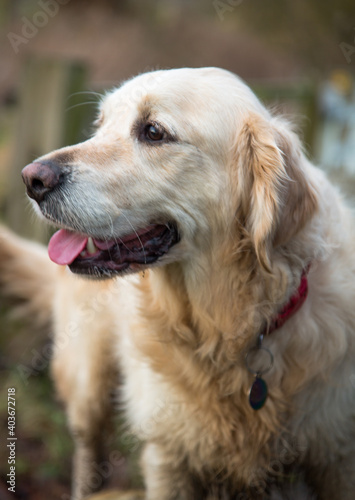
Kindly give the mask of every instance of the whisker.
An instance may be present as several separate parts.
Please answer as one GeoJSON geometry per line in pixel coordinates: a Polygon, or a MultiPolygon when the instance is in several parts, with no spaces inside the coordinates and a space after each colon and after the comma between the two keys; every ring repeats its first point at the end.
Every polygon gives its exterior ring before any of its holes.
{"type": "Polygon", "coordinates": [[[68,100],[75,96],[80,95],[86,94],[91,95],[97,96],[101,98],[104,97],[104,94],[98,92],[92,91],[77,91],[79,92],[72,93],[72,94],[68,96],[67,100],[68,100]]]}
{"type": "Polygon", "coordinates": [[[144,246],[137,232],[134,228],[126,215],[122,212],[121,211],[121,215],[123,215],[126,220],[133,230],[135,234],[136,235],[139,242],[143,251],[144,255],[145,264],[147,263],[146,260],[146,255],[144,246]]]}
{"type": "MultiPolygon", "coordinates": [[[[111,232],[112,237],[115,239],[114,236],[114,230],[113,221],[111,215],[107,212],[106,211],[107,216],[109,219],[110,220],[111,232]]],[[[107,241],[111,238],[105,238],[105,241],[107,241]]]]}
{"type": "MultiPolygon", "coordinates": [[[[112,238],[115,242],[117,245],[118,250],[119,254],[120,259],[121,258],[121,254],[119,246],[117,239],[114,235],[114,230],[113,221],[111,215],[107,212],[106,212],[108,217],[110,221],[111,229],[111,234],[113,238],[112,238]]],[[[109,247],[108,252],[111,259],[111,257],[110,248],[109,247]]],[[[110,240],[110,238],[105,238],[105,240],[106,242],[110,240]]]]}
{"type": "Polygon", "coordinates": [[[92,104],[96,106],[97,105],[97,101],[85,101],[87,102],[79,103],[78,103],[66,109],[66,113],[67,112],[77,107],[85,105],[92,104]]]}

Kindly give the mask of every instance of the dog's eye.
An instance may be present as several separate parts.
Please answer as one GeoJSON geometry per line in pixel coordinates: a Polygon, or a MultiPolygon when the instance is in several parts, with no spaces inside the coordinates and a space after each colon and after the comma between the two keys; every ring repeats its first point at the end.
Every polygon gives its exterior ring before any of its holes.
{"type": "Polygon", "coordinates": [[[163,140],[165,135],[163,129],[157,125],[153,124],[148,124],[145,129],[145,135],[148,140],[153,141],[159,141],[163,140]]]}

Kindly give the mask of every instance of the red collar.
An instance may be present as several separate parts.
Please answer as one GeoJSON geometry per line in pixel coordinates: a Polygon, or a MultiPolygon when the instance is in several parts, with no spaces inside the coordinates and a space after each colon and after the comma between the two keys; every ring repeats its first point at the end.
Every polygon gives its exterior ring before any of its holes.
{"type": "Polygon", "coordinates": [[[271,322],[268,326],[266,326],[263,332],[263,336],[269,335],[277,329],[284,325],[285,322],[301,308],[307,297],[308,293],[308,282],[307,275],[309,271],[310,265],[302,272],[300,284],[296,292],[293,294],[288,302],[271,322]]]}

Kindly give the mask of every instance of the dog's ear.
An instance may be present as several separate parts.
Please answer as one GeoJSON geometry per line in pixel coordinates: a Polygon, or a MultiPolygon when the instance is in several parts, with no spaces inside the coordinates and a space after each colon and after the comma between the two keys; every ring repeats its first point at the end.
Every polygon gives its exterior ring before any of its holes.
{"type": "Polygon", "coordinates": [[[238,217],[242,220],[254,246],[257,257],[264,270],[271,272],[270,255],[273,248],[287,243],[294,235],[300,231],[315,212],[317,204],[315,192],[307,181],[303,166],[304,158],[298,138],[290,129],[287,124],[278,119],[267,120],[261,116],[252,114],[248,116],[237,139],[236,152],[238,165],[236,182],[238,183],[238,217]]]}

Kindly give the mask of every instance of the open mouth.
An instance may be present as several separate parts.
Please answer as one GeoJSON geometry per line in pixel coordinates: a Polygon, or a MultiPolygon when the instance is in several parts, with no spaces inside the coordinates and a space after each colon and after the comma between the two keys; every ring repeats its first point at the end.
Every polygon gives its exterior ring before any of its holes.
{"type": "Polygon", "coordinates": [[[179,241],[178,229],[174,223],[167,224],[152,224],[144,228],[120,238],[105,241],[64,229],[60,230],[53,235],[49,243],[48,250],[49,256],[53,262],[62,265],[68,265],[71,271],[75,273],[100,277],[109,277],[127,272],[136,272],[150,266],[169,251],[171,247],[179,241]]]}

